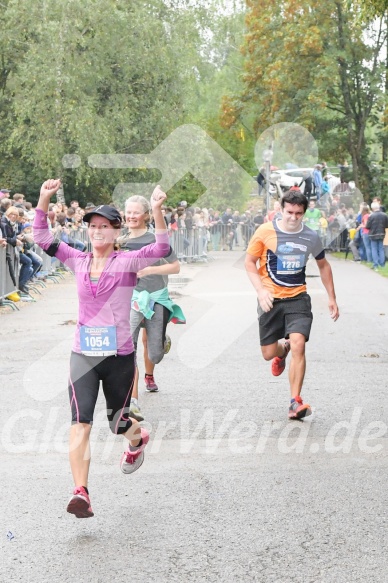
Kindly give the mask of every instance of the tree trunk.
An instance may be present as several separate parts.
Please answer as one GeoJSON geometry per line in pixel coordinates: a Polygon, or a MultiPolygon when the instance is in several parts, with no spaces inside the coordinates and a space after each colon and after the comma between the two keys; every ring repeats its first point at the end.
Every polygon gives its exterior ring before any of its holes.
{"type": "MultiPolygon", "coordinates": [[[[339,75],[346,120],[348,149],[352,159],[353,173],[354,181],[357,188],[363,192],[364,198],[368,196],[368,192],[372,178],[368,161],[365,140],[365,121],[363,118],[365,113],[362,108],[358,108],[355,112],[352,107],[351,98],[351,92],[348,81],[349,74],[347,68],[347,63],[343,55],[347,52],[345,27],[346,23],[346,17],[342,9],[342,4],[339,0],[336,4],[338,21],[338,35],[339,45],[342,55],[338,57],[339,75]]],[[[362,103],[361,98],[357,102],[362,103]]]]}
{"type": "MultiPolygon", "coordinates": [[[[357,188],[359,183],[358,172],[358,162],[356,152],[355,133],[353,127],[350,90],[347,81],[347,64],[342,55],[338,59],[339,73],[341,89],[345,112],[347,132],[347,140],[349,153],[351,154],[354,178],[357,188]]],[[[345,20],[343,12],[341,2],[336,2],[338,22],[338,35],[339,47],[343,55],[346,50],[345,33],[344,28],[345,20]]]]}

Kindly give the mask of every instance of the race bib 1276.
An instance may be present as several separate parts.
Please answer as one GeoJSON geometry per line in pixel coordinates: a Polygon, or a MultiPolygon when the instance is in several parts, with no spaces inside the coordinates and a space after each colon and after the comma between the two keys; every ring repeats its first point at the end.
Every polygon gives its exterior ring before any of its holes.
{"type": "Polygon", "coordinates": [[[288,254],[286,255],[278,255],[277,260],[277,274],[294,274],[298,273],[303,270],[304,264],[304,255],[297,254],[293,255],[288,254]]]}

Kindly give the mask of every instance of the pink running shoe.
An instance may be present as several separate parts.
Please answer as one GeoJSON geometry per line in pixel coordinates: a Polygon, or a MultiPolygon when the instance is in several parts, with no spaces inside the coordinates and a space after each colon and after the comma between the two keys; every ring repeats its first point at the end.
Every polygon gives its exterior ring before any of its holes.
{"type": "Polygon", "coordinates": [[[78,518],[86,518],[94,516],[90,503],[90,499],[88,494],[83,486],[74,488],[73,495],[70,500],[67,507],[67,512],[74,514],[78,518]]]}
{"type": "Polygon", "coordinates": [[[132,451],[129,446],[127,450],[123,454],[121,458],[120,465],[121,471],[125,474],[129,474],[134,472],[139,469],[142,464],[144,460],[144,450],[149,440],[149,434],[147,430],[143,427],[141,427],[141,436],[142,442],[141,446],[136,448],[132,451]]]}
{"type": "Polygon", "coordinates": [[[155,382],[154,377],[153,375],[145,375],[145,387],[148,392],[157,392],[160,390],[155,382]]]}

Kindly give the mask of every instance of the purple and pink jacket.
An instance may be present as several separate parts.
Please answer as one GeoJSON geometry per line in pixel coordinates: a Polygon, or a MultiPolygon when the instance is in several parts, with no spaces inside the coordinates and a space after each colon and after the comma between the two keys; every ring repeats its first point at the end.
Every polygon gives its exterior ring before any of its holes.
{"type": "MultiPolygon", "coordinates": [[[[132,353],[134,348],[130,331],[130,315],[132,294],[137,282],[137,272],[170,253],[170,247],[168,233],[156,235],[156,242],[135,251],[126,252],[114,251],[110,254],[96,287],[90,283],[90,272],[93,255],[89,252],[81,252],[61,242],[55,256],[75,273],[79,302],[79,311],[77,325],[73,347],[74,352],[81,353],[80,344],[80,327],[85,325],[98,327],[109,326],[117,326],[117,355],[124,355],[132,353]]],[[[44,250],[48,249],[55,239],[47,226],[47,214],[37,208],[35,216],[33,228],[35,242],[44,250]]]]}

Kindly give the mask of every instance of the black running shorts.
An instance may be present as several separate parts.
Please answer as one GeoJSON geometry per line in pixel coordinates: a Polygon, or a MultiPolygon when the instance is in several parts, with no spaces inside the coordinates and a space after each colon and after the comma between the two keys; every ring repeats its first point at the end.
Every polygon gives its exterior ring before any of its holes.
{"type": "Polygon", "coordinates": [[[260,345],[264,346],[272,344],[283,338],[288,339],[291,333],[300,333],[304,335],[307,343],[309,338],[313,317],[311,309],[311,301],[310,297],[307,293],[303,293],[291,298],[279,299],[275,298],[272,309],[268,312],[264,312],[258,303],[258,314],[260,338],[260,345]]]}
{"type": "Polygon", "coordinates": [[[111,431],[116,434],[123,434],[133,425],[129,416],[128,416],[135,372],[135,353],[121,356],[110,356],[106,357],[86,356],[72,351],[70,362],[69,395],[72,414],[72,424],[81,423],[92,424],[94,411],[98,396],[100,381],[102,381],[103,392],[106,400],[107,414],[111,431]]]}

